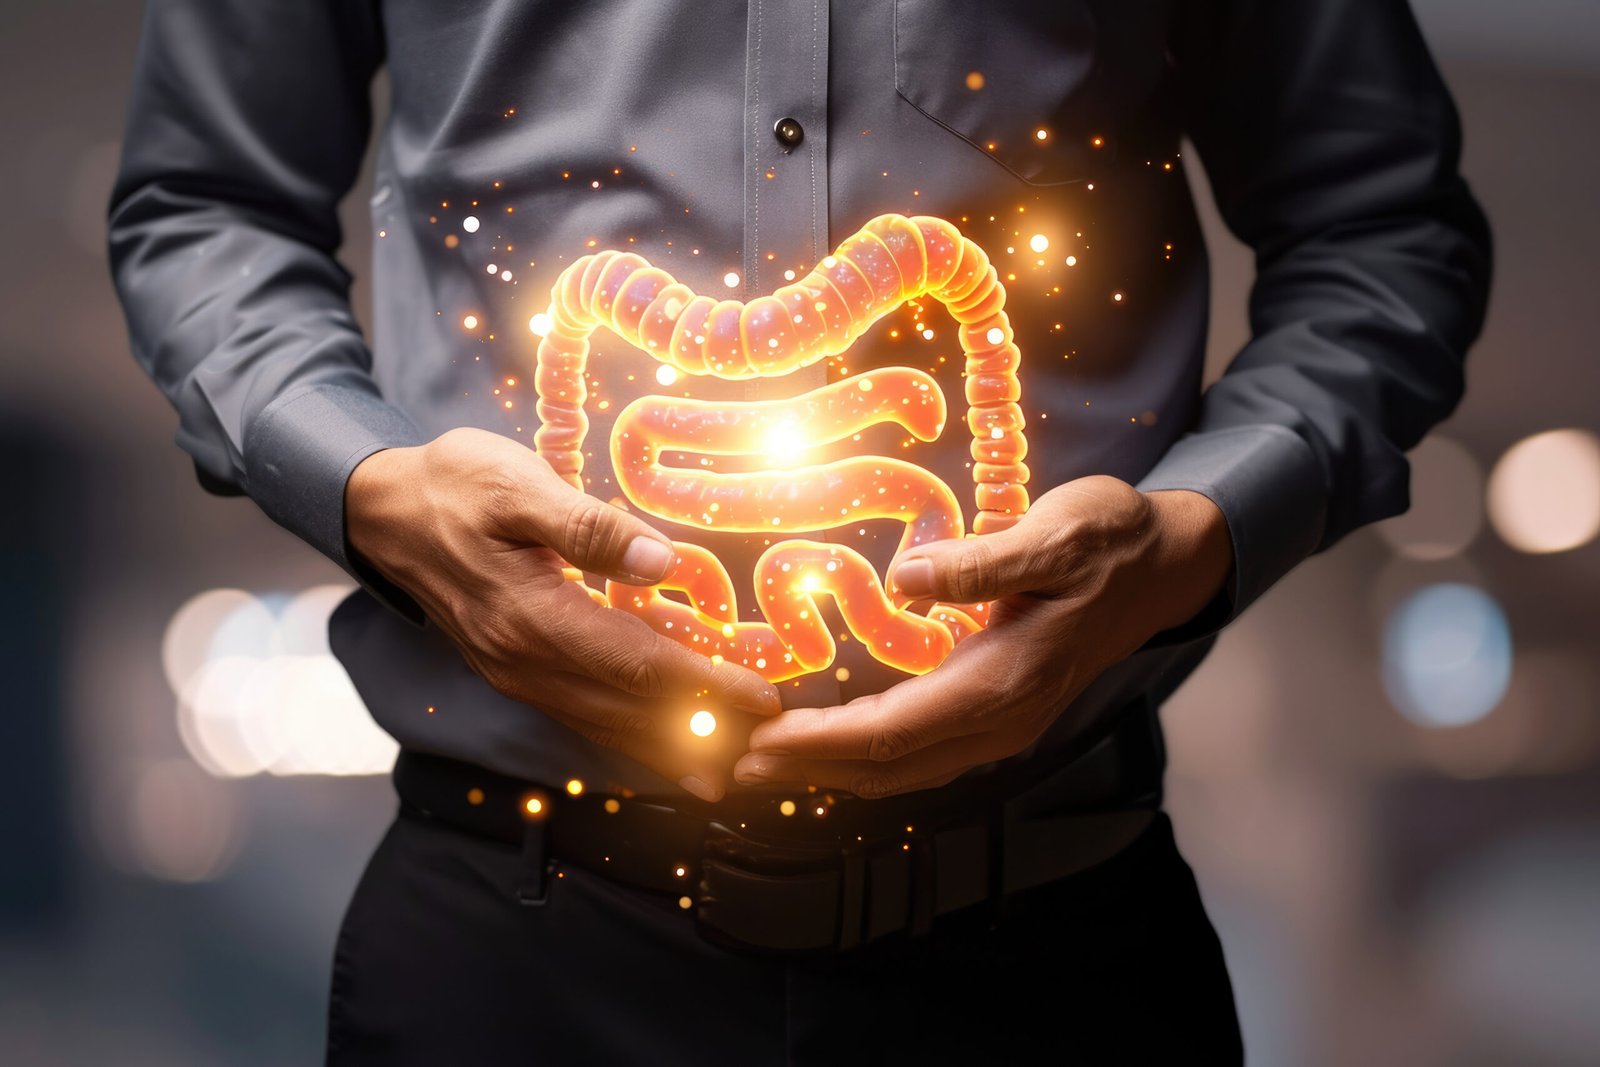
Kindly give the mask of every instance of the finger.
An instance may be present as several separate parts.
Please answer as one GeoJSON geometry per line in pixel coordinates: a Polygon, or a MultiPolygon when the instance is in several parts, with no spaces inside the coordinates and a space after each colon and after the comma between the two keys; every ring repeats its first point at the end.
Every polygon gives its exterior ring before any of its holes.
{"type": "Polygon", "coordinates": [[[615,688],[638,697],[690,699],[703,698],[713,713],[721,708],[762,716],[775,715],[780,709],[778,689],[750,669],[699,654],[651,630],[644,621],[628,613],[594,604],[574,584],[552,592],[549,603],[562,623],[546,632],[546,639],[566,667],[615,688]]]}
{"type": "Polygon", "coordinates": [[[978,536],[918,546],[896,562],[889,576],[897,592],[913,600],[933,599],[961,603],[991,601],[1019,593],[1049,590],[1061,582],[1068,560],[1063,530],[1047,526],[1042,518],[1030,523],[1031,513],[1011,528],[978,536]]]}
{"type": "Polygon", "coordinates": [[[671,541],[637,516],[573,488],[541,460],[529,467],[529,476],[521,491],[508,503],[512,527],[532,542],[546,546],[580,569],[633,584],[649,584],[665,579],[675,564],[675,553],[671,541]]]}
{"type": "Polygon", "coordinates": [[[733,766],[734,779],[741,784],[793,784],[846,792],[868,799],[873,799],[942,786],[974,767],[1014,754],[1009,737],[996,734],[978,740],[963,738],[948,740],[889,763],[866,760],[813,760],[754,753],[746,754],[733,766]]]}
{"type": "Polygon", "coordinates": [[[1008,701],[997,699],[1001,690],[1010,688],[1014,667],[1007,659],[1006,643],[980,633],[963,642],[942,665],[929,673],[900,682],[882,693],[861,697],[843,706],[790,709],[758,725],[751,735],[752,752],[812,759],[853,759],[887,762],[950,739],[987,731],[1003,720],[1008,701]]]}
{"type": "Polygon", "coordinates": [[[704,801],[715,802],[726,794],[732,761],[747,747],[748,719],[732,715],[720,717],[713,732],[702,734],[691,726],[692,710],[682,701],[642,699],[580,675],[557,671],[543,678],[540,697],[532,705],[588,740],[619,751],[704,801]]]}

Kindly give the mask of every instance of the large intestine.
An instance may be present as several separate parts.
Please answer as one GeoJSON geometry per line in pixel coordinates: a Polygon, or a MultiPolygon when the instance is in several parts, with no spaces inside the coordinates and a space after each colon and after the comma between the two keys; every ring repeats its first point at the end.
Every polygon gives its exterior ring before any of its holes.
{"type": "MultiPolygon", "coordinates": [[[[975,534],[1009,527],[1028,507],[1026,442],[1017,371],[1021,359],[1005,309],[1005,290],[983,250],[943,218],[889,214],[872,219],[802,279],[748,302],[702,297],[637,254],[608,250],[581,257],[553,285],[548,328],[537,349],[537,451],[569,482],[582,489],[588,337],[602,326],[679,373],[725,379],[778,378],[846,351],[873,323],[908,301],[930,297],[944,304],[960,327],[976,509],[975,534]]],[[[824,463],[730,471],[668,465],[667,453],[747,457],[786,455],[853,438],[868,427],[891,422],[923,442],[940,437],[948,415],[945,397],[933,377],[908,367],[866,371],[785,400],[739,401],[643,396],[617,417],[609,443],[613,470],[627,501],[649,515],[698,529],[773,534],[817,532],[868,519],[891,518],[906,524],[899,549],[965,534],[956,496],[943,481],[917,465],[887,456],[849,456],[824,463]]],[[[679,542],[676,571],[654,588],[608,582],[604,602],[642,617],[654,628],[699,651],[748,666],[774,682],[827,668],[836,653],[818,598],[831,597],[850,632],[880,661],[913,674],[929,671],[986,618],[985,605],[933,605],[924,615],[890,595],[867,558],[845,546],[792,538],[772,543],[756,562],[754,591],[764,622],[739,622],[735,586],[721,562],[702,546],[679,542]]]]}

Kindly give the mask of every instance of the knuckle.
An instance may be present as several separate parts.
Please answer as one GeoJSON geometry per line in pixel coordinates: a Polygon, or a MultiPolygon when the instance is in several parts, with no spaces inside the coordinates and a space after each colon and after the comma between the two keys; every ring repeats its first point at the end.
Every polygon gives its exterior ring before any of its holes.
{"type": "Polygon", "coordinates": [[[915,736],[912,730],[901,724],[891,724],[881,725],[871,731],[868,741],[868,758],[875,762],[886,762],[900,758],[915,749],[915,736]]]}
{"type": "Polygon", "coordinates": [[[861,798],[876,799],[892,795],[902,791],[904,784],[899,774],[888,770],[878,770],[855,776],[851,784],[851,791],[861,798]]]}
{"type": "Polygon", "coordinates": [[[580,496],[571,506],[562,525],[562,548],[575,560],[589,560],[593,557],[601,539],[602,514],[599,501],[580,496]]]}
{"type": "Polygon", "coordinates": [[[993,586],[996,570],[996,564],[992,548],[980,539],[975,539],[967,551],[959,553],[952,576],[955,597],[963,601],[983,599],[993,586]]]}

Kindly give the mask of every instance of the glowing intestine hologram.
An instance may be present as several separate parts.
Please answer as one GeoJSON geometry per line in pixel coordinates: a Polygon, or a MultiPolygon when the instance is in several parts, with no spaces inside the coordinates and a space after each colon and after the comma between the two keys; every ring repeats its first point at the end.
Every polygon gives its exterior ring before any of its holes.
{"type": "MultiPolygon", "coordinates": [[[[537,452],[568,482],[583,489],[589,337],[603,327],[669,368],[657,380],[680,374],[729,380],[781,377],[847,351],[875,322],[907,302],[930,297],[944,305],[960,329],[976,509],[972,532],[979,535],[1009,527],[1028,507],[1025,422],[1020,406],[1019,354],[1005,307],[1006,291],[983,249],[942,218],[885,214],[871,220],[802,278],[748,302],[702,296],[636,253],[608,250],[582,256],[555,281],[537,352],[537,452]]],[[[626,501],[647,515],[701,530],[776,535],[823,531],[874,518],[904,523],[897,556],[913,546],[966,535],[962,511],[953,489],[929,471],[904,459],[853,454],[829,462],[740,471],[669,465],[667,454],[763,458],[848,441],[870,426],[893,423],[921,442],[940,438],[947,420],[946,398],[933,376],[907,367],[870,369],[788,399],[744,401],[645,395],[616,417],[609,442],[613,471],[626,501]]],[[[653,588],[611,582],[590,594],[699,652],[746,666],[775,682],[826,669],[837,651],[819,602],[830,597],[848,629],[878,661],[912,674],[929,671],[987,621],[987,604],[933,604],[924,612],[891,592],[865,556],[843,545],[786,536],[773,542],[756,561],[752,591],[764,621],[739,621],[737,589],[723,562],[703,546],[679,541],[675,570],[653,588]]]]}

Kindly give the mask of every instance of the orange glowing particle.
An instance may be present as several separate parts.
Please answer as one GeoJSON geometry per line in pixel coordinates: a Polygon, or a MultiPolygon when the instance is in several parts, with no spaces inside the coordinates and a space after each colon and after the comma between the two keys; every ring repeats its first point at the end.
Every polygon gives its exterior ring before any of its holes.
{"type": "Polygon", "coordinates": [[[1112,293],[1112,300],[1115,302],[1122,302],[1124,298],[1124,294],[1119,291],[1112,293]]]}
{"type": "Polygon", "coordinates": [[[477,316],[470,314],[463,317],[462,323],[463,327],[468,330],[474,330],[478,327],[479,323],[477,316]]]}
{"type": "Polygon", "coordinates": [[[985,76],[980,72],[975,70],[967,73],[965,80],[966,87],[970,90],[975,91],[981,90],[984,86],[986,82],[985,76]]]}
{"type": "Polygon", "coordinates": [[[629,145],[629,153],[633,153],[637,152],[637,145],[629,145]]]}
{"type": "Polygon", "coordinates": [[[528,797],[524,804],[525,811],[530,815],[538,815],[542,813],[544,805],[541,799],[537,797],[528,797]]]}
{"type": "Polygon", "coordinates": [[[985,146],[987,150],[992,151],[996,150],[996,143],[992,142],[987,142],[985,146]]]}
{"type": "Polygon", "coordinates": [[[515,387],[517,383],[516,379],[513,377],[507,377],[505,380],[505,384],[509,387],[515,387]]]}
{"type": "Polygon", "coordinates": [[[429,706],[425,709],[428,714],[433,714],[436,710],[435,706],[429,706]]]}
{"type": "Polygon", "coordinates": [[[446,247],[450,249],[457,248],[460,242],[458,236],[452,233],[447,235],[444,241],[446,247]]]}
{"type": "Polygon", "coordinates": [[[506,400],[503,405],[505,409],[509,410],[513,408],[514,405],[512,400],[506,400]]]}
{"type": "Polygon", "coordinates": [[[1043,142],[1049,139],[1049,132],[1047,128],[1040,127],[1035,130],[1034,135],[1036,141],[1043,142]]]}
{"type": "Polygon", "coordinates": [[[469,804],[476,806],[480,805],[484,802],[485,796],[482,788],[474,787],[468,790],[467,797],[469,804]]]}
{"type": "Polygon", "coordinates": [[[785,816],[792,816],[796,810],[796,804],[791,800],[785,800],[780,803],[779,808],[780,813],[785,816]]]}
{"type": "Polygon", "coordinates": [[[578,796],[582,794],[584,790],[584,783],[580,780],[575,778],[569,780],[566,784],[566,791],[573,796],[578,796]]]}
{"type": "Polygon", "coordinates": [[[687,868],[681,864],[674,867],[674,875],[679,878],[684,878],[687,874],[687,868]]]}
{"type": "Polygon", "coordinates": [[[620,802],[614,798],[608,798],[603,805],[605,812],[609,814],[617,814],[620,810],[620,802]]]}
{"type": "Polygon", "coordinates": [[[678,901],[678,904],[681,909],[687,910],[693,907],[693,900],[688,896],[681,896],[678,901]]]}
{"type": "Polygon", "coordinates": [[[1095,136],[1091,138],[1091,143],[1092,147],[1097,148],[1103,147],[1104,139],[1100,136],[1095,136]]]}
{"type": "Polygon", "coordinates": [[[570,171],[562,171],[561,176],[564,180],[570,178],[570,171]]]}

